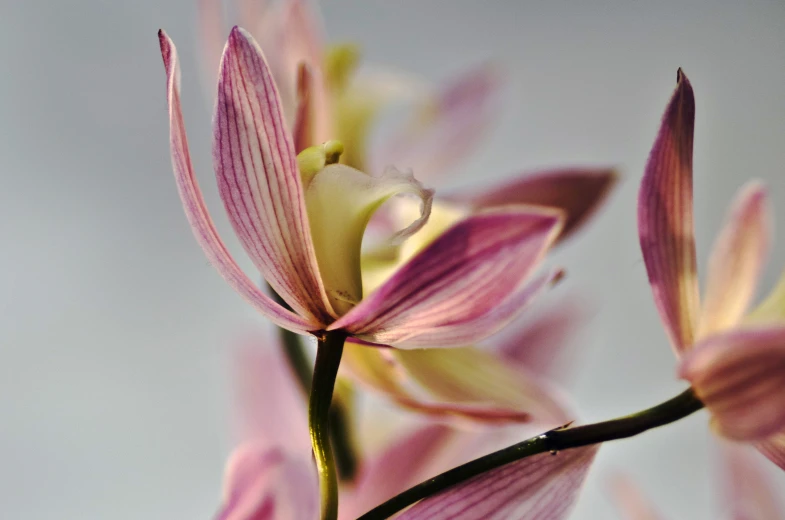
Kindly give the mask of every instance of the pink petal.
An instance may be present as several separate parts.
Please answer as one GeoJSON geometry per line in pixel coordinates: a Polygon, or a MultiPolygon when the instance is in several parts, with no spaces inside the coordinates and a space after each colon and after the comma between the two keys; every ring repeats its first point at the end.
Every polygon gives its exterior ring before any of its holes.
{"type": "Polygon", "coordinates": [[[723,473],[725,488],[723,496],[727,505],[726,510],[731,511],[731,520],[779,520],[785,517],[785,512],[777,499],[774,487],[766,475],[763,468],[755,458],[756,454],[750,447],[738,444],[723,443],[722,452],[722,458],[725,467],[723,473]]]}
{"type": "Polygon", "coordinates": [[[449,199],[468,204],[477,209],[514,204],[528,204],[553,207],[563,210],[567,217],[559,241],[569,236],[588,220],[603,203],[618,180],[618,174],[615,170],[606,168],[566,168],[530,174],[523,174],[488,189],[476,189],[450,196],[449,199]]]}
{"type": "Polygon", "coordinates": [[[679,70],[677,87],[663,117],[661,126],[647,164],[639,192],[638,207],[638,224],[641,247],[656,305],[672,342],[678,351],[682,351],[694,343],[696,322],[699,308],[699,298],[696,268],[693,220],[692,185],[692,155],[695,106],[692,88],[686,76],[679,70]]]}
{"type": "MultiPolygon", "coordinates": [[[[344,329],[361,338],[378,343],[410,347],[442,347],[461,346],[486,337],[497,330],[488,326],[489,316],[495,314],[500,303],[517,294],[521,286],[539,263],[560,232],[562,221],[560,213],[548,210],[518,209],[511,207],[476,214],[454,225],[409,261],[381,286],[328,328],[332,330],[344,329]]],[[[509,321],[509,312],[505,312],[498,321],[509,321]]]]}
{"type": "Polygon", "coordinates": [[[437,94],[432,104],[426,105],[413,121],[403,127],[376,156],[374,170],[379,171],[392,164],[410,169],[421,179],[444,173],[450,168],[460,163],[477,145],[485,134],[493,114],[501,83],[498,71],[492,66],[487,64],[469,71],[449,84],[437,94]]]}
{"type": "Polygon", "coordinates": [[[341,497],[340,512],[340,519],[353,519],[410,487],[434,475],[433,466],[441,453],[455,436],[455,430],[443,425],[433,424],[415,430],[395,440],[379,454],[371,457],[364,465],[356,486],[351,492],[341,497]]]}
{"type": "Polygon", "coordinates": [[[249,279],[232,258],[219,236],[208,213],[194,173],[187,142],[180,101],[180,73],[176,50],[173,43],[164,32],[160,30],[159,38],[163,60],[166,67],[170,130],[170,142],[174,173],[179,193],[189,222],[197,239],[209,260],[229,284],[258,310],[279,326],[299,333],[319,329],[319,322],[305,319],[283,308],[266,295],[249,279]]]}
{"type": "Polygon", "coordinates": [[[546,453],[526,458],[485,473],[434,496],[427,498],[416,504],[398,517],[402,520],[436,520],[440,519],[461,520],[532,520],[537,519],[558,520],[568,517],[599,446],[595,445],[563,451],[553,455],[546,453]]]}
{"type": "Polygon", "coordinates": [[[620,511],[623,520],[659,520],[662,518],[654,507],[643,495],[638,487],[626,476],[618,475],[611,481],[611,490],[613,494],[615,504],[620,511]]]}
{"type": "Polygon", "coordinates": [[[226,469],[224,503],[216,520],[272,520],[284,518],[294,520],[312,520],[318,517],[319,501],[318,484],[313,466],[308,458],[293,457],[280,450],[258,443],[249,443],[239,447],[232,455],[226,469]]]}
{"type": "Polygon", "coordinates": [[[779,433],[755,445],[759,451],[775,464],[785,471],[785,433],[779,433]]]}
{"type": "Polygon", "coordinates": [[[785,325],[733,331],[708,338],[697,345],[685,355],[679,368],[679,376],[691,382],[699,397],[713,414],[714,425],[721,434],[731,439],[748,441],[761,440],[782,430],[785,426],[785,325]]]}
{"type": "Polygon", "coordinates": [[[223,11],[223,5],[221,0],[199,0],[197,11],[199,16],[200,34],[200,42],[202,46],[202,58],[203,66],[206,72],[205,77],[209,79],[209,85],[213,86],[218,71],[221,57],[225,42],[225,29],[223,11]]]}
{"type": "Polygon", "coordinates": [[[301,63],[298,69],[297,88],[297,105],[293,133],[293,140],[295,151],[298,154],[307,148],[316,144],[313,138],[313,127],[314,123],[313,118],[312,102],[313,76],[310,68],[306,63],[301,63]]]}
{"type": "Polygon", "coordinates": [[[306,412],[305,395],[296,380],[296,376],[286,360],[279,340],[270,338],[271,333],[247,339],[236,353],[234,359],[233,381],[235,389],[239,435],[242,441],[253,440],[261,441],[270,446],[278,446],[290,453],[301,453],[308,457],[311,449],[306,412]]]}
{"type": "Polygon", "coordinates": [[[214,126],[213,157],[220,193],[234,229],[247,252],[270,285],[295,311],[321,323],[329,322],[331,309],[318,270],[307,217],[302,186],[292,142],[285,124],[277,91],[261,51],[248,33],[235,27],[232,31],[222,60],[214,126]]]}
{"type": "Polygon", "coordinates": [[[753,297],[769,248],[769,239],[771,220],[767,205],[765,188],[756,181],[747,185],[739,192],[710,256],[706,290],[699,326],[699,336],[703,337],[735,326],[746,312],[753,297]]]}

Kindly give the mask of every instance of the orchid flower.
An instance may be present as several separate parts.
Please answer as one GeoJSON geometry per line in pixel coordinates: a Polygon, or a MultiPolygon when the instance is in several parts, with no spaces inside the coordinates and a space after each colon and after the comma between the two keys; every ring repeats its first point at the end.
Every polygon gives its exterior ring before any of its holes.
{"type": "MultiPolygon", "coordinates": [[[[746,446],[724,442],[720,448],[721,472],[723,491],[722,496],[725,503],[723,510],[726,514],[721,517],[725,520],[779,520],[785,517],[785,512],[769,479],[751,451],[746,446]]],[[[660,520],[664,518],[655,506],[646,499],[636,485],[626,477],[618,476],[613,480],[611,489],[617,506],[625,520],[660,520]]]]}
{"type": "MultiPolygon", "coordinates": [[[[318,489],[313,469],[308,466],[310,452],[305,411],[299,401],[299,389],[280,349],[249,345],[238,359],[239,446],[234,452],[227,466],[223,507],[218,517],[222,520],[257,520],[278,518],[290,520],[310,520],[316,517],[318,509],[318,489]]],[[[598,447],[588,447],[526,459],[489,473],[477,484],[467,483],[454,489],[466,491],[466,499],[455,501],[457,491],[449,491],[425,500],[408,511],[403,518],[458,518],[471,519],[494,518],[516,512],[512,518],[530,518],[539,513],[555,520],[567,514],[598,447]],[[443,501],[449,498],[450,506],[434,515],[432,500],[443,501]]],[[[483,453],[499,443],[490,432],[457,429],[447,425],[430,423],[410,429],[367,457],[355,486],[346,485],[341,489],[340,519],[352,519],[417,482],[483,453]]],[[[529,351],[519,348],[518,354],[525,357],[529,351]]]]}
{"type": "MultiPolygon", "coordinates": [[[[267,282],[292,310],[277,303],[254,284],[232,258],[213,225],[198,186],[188,150],[180,101],[178,60],[172,41],[161,31],[160,41],[167,77],[172,159],[179,192],[193,232],[213,265],[234,289],[277,325],[301,334],[342,331],[363,341],[400,347],[459,346],[487,337],[508,322],[514,313],[506,309],[528,299],[533,290],[524,283],[560,232],[564,221],[560,211],[522,206],[499,208],[474,214],[453,225],[369,295],[363,290],[360,267],[360,247],[365,226],[376,208],[392,196],[406,193],[421,199],[418,218],[395,236],[399,241],[419,229],[427,221],[432,194],[410,175],[391,169],[380,176],[371,176],[339,163],[313,169],[313,160],[306,161],[308,168],[300,167],[283,116],[280,98],[261,50],[249,34],[237,27],[231,31],[221,63],[214,126],[213,159],[219,190],[236,235],[267,282]]],[[[335,144],[320,147],[326,159],[336,148],[335,144]]]]}
{"type": "Polygon", "coordinates": [[[769,298],[752,311],[748,312],[769,246],[770,219],[765,188],[754,181],[740,190],[711,253],[703,303],[699,298],[693,225],[692,176],[692,156],[695,103],[692,87],[684,74],[679,70],[677,87],[667,108],[641,184],[638,206],[638,221],[641,247],[656,305],[680,361],[678,374],[692,384],[695,391],[711,412],[714,429],[721,435],[735,440],[753,442],[776,464],[785,470],[785,293],[785,280],[779,284],[769,298]]]}

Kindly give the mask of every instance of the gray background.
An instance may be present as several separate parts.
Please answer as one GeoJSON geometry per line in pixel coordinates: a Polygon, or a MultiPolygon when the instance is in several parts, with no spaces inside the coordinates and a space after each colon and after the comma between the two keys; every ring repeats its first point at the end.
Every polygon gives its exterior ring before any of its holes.
{"type": "MultiPolygon", "coordinates": [[[[229,449],[228,348],[234,338],[261,322],[209,267],[186,225],[170,172],[164,78],[155,31],[163,26],[178,44],[182,59],[186,118],[196,166],[220,229],[229,231],[209,172],[210,115],[198,63],[195,2],[189,0],[114,2],[94,0],[3,2],[0,11],[0,176],[0,231],[4,244],[0,250],[0,517],[22,519],[189,519],[210,517],[218,502],[223,461],[229,449]]],[[[785,201],[785,5],[781,1],[543,2],[486,1],[401,2],[324,0],[326,23],[331,37],[362,42],[368,62],[393,64],[438,82],[488,57],[504,63],[511,83],[502,120],[480,152],[456,172],[456,183],[502,176],[524,167],[579,163],[619,164],[626,179],[593,227],[555,257],[570,272],[569,284],[593,298],[590,324],[580,336],[581,363],[574,395],[587,421],[630,412],[673,395],[684,386],[673,378],[674,361],[650,297],[636,238],[635,199],[640,174],[679,66],[684,67],[697,91],[696,212],[700,264],[733,192],[750,176],[767,180],[775,205],[785,201]]],[[[607,494],[607,476],[617,469],[631,473],[671,519],[716,519],[719,505],[705,412],[674,426],[604,447],[574,519],[616,518],[607,494]]],[[[778,245],[766,281],[773,282],[784,260],[785,233],[777,229],[778,245]]],[[[782,490],[785,478],[772,470],[782,490]]]]}

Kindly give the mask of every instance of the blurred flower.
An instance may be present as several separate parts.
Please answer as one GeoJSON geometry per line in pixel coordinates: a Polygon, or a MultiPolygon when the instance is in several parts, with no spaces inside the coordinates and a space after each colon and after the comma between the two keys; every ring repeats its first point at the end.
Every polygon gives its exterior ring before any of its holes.
{"type": "MultiPolygon", "coordinates": [[[[719,473],[722,479],[723,519],[730,520],[779,520],[785,517],[785,512],[771,483],[752,452],[745,446],[723,442],[720,451],[720,459],[722,467],[719,473]]],[[[653,504],[649,503],[634,483],[624,476],[617,476],[612,482],[611,488],[615,501],[625,520],[660,520],[664,518],[653,504]]]]}
{"type": "Polygon", "coordinates": [[[710,255],[704,302],[700,304],[696,266],[692,208],[692,154],[695,106],[692,88],[685,75],[679,70],[677,88],[665,112],[660,130],[650,156],[640,190],[638,212],[640,243],[657,307],[680,360],[679,375],[691,382],[697,394],[712,412],[714,429],[724,436],[737,440],[755,442],[770,459],[785,470],[785,436],[777,434],[785,430],[785,282],[781,282],[769,298],[747,314],[768,251],[770,220],[764,187],[754,181],[740,191],[710,255]]]}
{"type": "MultiPolygon", "coordinates": [[[[511,320],[515,313],[537,290],[524,283],[560,232],[564,220],[558,210],[520,206],[499,208],[476,213],[456,223],[368,295],[363,294],[360,266],[360,247],[365,226],[376,208],[393,195],[408,193],[421,199],[417,219],[394,237],[399,241],[417,230],[427,221],[432,193],[409,175],[390,169],[380,176],[370,176],[339,163],[311,169],[299,168],[278,95],[261,51],[249,35],[236,27],[230,34],[221,65],[214,129],[213,157],[220,193],[237,236],[263,277],[293,311],[280,306],[253,284],[231,257],[212,224],[196,181],[186,141],[179,94],[179,69],[174,44],[162,31],[159,39],[167,73],[172,155],[177,184],[186,213],[196,236],[214,266],[235,289],[277,325],[302,334],[325,330],[342,330],[365,341],[402,347],[451,346],[465,345],[491,334],[511,320]]],[[[334,143],[316,149],[316,154],[335,155],[334,143]]]]}
{"type": "MultiPolygon", "coordinates": [[[[310,447],[304,405],[292,372],[273,341],[261,346],[255,339],[242,349],[237,360],[239,445],[227,464],[225,499],[219,520],[300,519],[309,520],[316,517],[318,509],[318,488],[313,467],[310,463],[310,447]]],[[[515,511],[520,515],[549,512],[551,519],[563,518],[569,510],[596,451],[597,446],[528,458],[487,473],[424,501],[408,511],[406,518],[450,518],[485,519],[515,511]],[[472,498],[472,507],[454,498],[465,494],[472,498]],[[444,504],[444,510],[434,516],[433,503],[444,504]]],[[[340,518],[350,520],[418,482],[510,442],[511,436],[520,441],[521,430],[467,429],[431,422],[396,432],[391,442],[366,455],[355,484],[344,483],[341,490],[340,518]]],[[[524,359],[530,352],[518,346],[518,354],[524,359]]],[[[402,430],[392,422],[389,427],[402,430]]]]}

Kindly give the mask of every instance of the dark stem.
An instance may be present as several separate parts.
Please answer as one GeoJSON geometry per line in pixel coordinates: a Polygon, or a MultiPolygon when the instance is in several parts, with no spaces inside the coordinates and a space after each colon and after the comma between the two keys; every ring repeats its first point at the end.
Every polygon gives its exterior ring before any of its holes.
{"type": "MultiPolygon", "coordinates": [[[[330,430],[339,478],[345,481],[352,481],[356,475],[358,464],[352,432],[349,405],[336,395],[330,410],[330,430]]],[[[310,394],[312,376],[313,372],[310,360],[305,349],[301,336],[286,329],[278,327],[279,335],[286,359],[305,395],[310,394]]],[[[286,308],[290,308],[287,303],[268,285],[269,290],[277,302],[286,308]]]]}
{"type": "Polygon", "coordinates": [[[546,452],[553,452],[635,436],[648,430],[677,421],[703,408],[703,403],[698,399],[690,388],[678,396],[646,410],[620,418],[588,425],[555,429],[464,464],[425,481],[403,492],[361,516],[358,520],[379,520],[387,518],[416,502],[483,473],[526,457],[546,452]]]}
{"type": "Polygon", "coordinates": [[[318,344],[309,403],[309,424],[311,440],[318,473],[321,501],[321,520],[336,520],[338,509],[338,479],[330,439],[330,408],[336,379],[346,337],[346,333],[342,331],[325,332],[318,344]]]}

